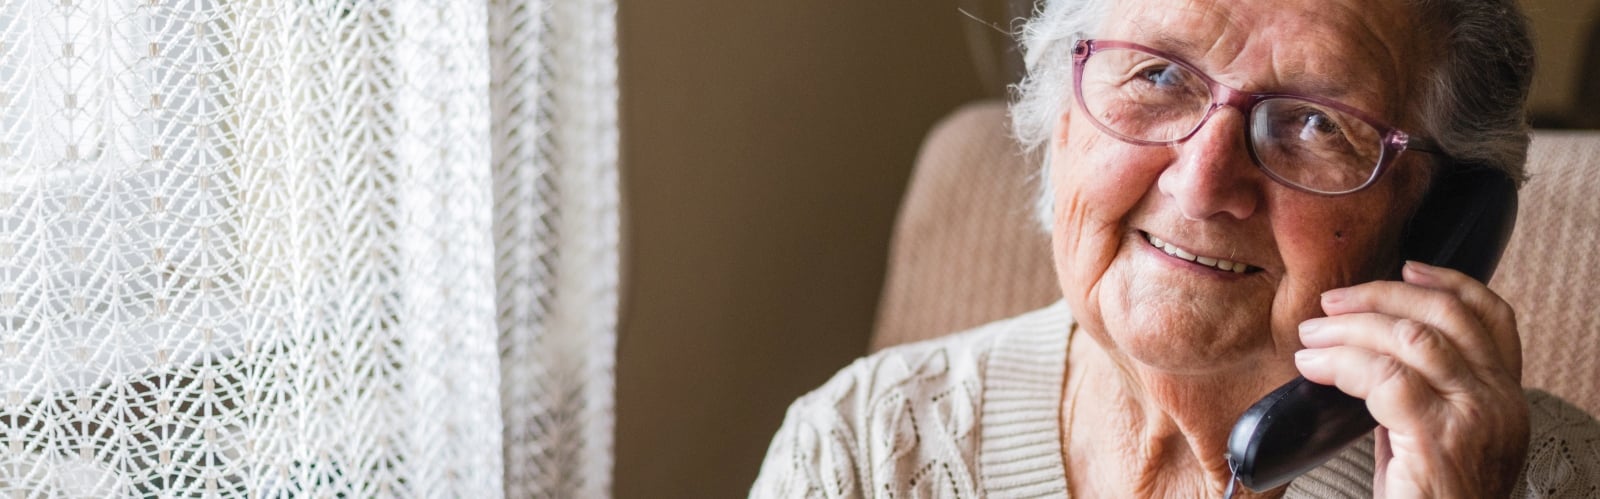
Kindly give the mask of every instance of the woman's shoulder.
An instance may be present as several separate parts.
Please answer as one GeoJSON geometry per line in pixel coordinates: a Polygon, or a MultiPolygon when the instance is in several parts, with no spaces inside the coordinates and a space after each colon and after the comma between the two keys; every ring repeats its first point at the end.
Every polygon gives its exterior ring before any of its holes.
{"type": "MultiPolygon", "coordinates": [[[[991,378],[1007,378],[996,365],[1015,363],[1013,351],[1031,351],[1036,355],[1050,355],[1052,336],[1059,352],[1064,352],[1066,331],[1072,322],[1063,305],[1057,305],[940,338],[891,347],[854,361],[820,387],[796,400],[789,408],[782,426],[774,437],[751,497],[776,497],[849,496],[865,490],[905,491],[908,495],[931,483],[944,483],[963,493],[959,496],[979,495],[979,435],[984,408],[982,403],[991,378]],[[926,480],[929,470],[938,470],[939,480],[926,480]]],[[[1054,353],[1057,362],[1064,362],[1064,353],[1054,353]]]]}
{"type": "Polygon", "coordinates": [[[1003,359],[1013,352],[1035,352],[1048,355],[1065,347],[1066,334],[1073,321],[1062,302],[1047,307],[938,338],[893,346],[858,359],[838,372],[826,383],[797,401],[835,406],[853,397],[862,402],[890,397],[911,399],[936,396],[945,391],[963,386],[978,391],[989,373],[992,361],[998,356],[1003,359]]]}
{"type": "Polygon", "coordinates": [[[1526,461],[1519,489],[1526,492],[1526,497],[1600,497],[1600,422],[1592,415],[1549,393],[1530,389],[1526,393],[1530,409],[1530,435],[1526,461]]]}

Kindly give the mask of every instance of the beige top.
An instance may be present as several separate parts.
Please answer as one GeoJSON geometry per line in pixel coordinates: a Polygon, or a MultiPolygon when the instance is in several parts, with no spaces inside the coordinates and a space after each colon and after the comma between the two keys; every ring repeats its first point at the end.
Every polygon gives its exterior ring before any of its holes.
{"type": "MultiPolygon", "coordinates": [[[[1059,410],[1068,336],[1073,321],[1063,301],[1043,309],[940,339],[894,347],[852,363],[824,385],[794,402],[775,436],[750,495],[758,498],[837,497],[1062,497],[1067,495],[1061,452],[1059,410]]],[[[1529,391],[1531,433],[1526,465],[1515,495],[1530,497],[1600,497],[1600,423],[1586,413],[1544,392],[1529,391]]],[[[1291,482],[1287,498],[1371,497],[1373,450],[1370,436],[1317,469],[1291,482]]]]}

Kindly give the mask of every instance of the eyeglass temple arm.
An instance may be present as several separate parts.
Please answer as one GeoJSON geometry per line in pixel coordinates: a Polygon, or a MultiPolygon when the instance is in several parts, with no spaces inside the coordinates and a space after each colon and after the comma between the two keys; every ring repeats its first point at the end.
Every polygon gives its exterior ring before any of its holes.
{"type": "Polygon", "coordinates": [[[1404,150],[1421,152],[1433,154],[1444,154],[1437,144],[1429,140],[1423,138],[1412,136],[1407,136],[1403,142],[1404,150]]]}

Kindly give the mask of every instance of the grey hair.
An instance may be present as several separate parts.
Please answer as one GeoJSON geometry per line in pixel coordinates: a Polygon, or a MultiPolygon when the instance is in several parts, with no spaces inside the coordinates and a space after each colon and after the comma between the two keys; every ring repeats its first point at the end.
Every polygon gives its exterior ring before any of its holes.
{"type": "Polygon", "coordinates": [[[1039,194],[1035,206],[1035,216],[1047,233],[1053,222],[1053,195],[1049,171],[1049,148],[1045,147],[1058,119],[1073,99],[1069,97],[1072,80],[1070,50],[1078,40],[1090,37],[1091,31],[1100,25],[1109,12],[1110,3],[1105,0],[1038,0],[1042,5],[1022,27],[1018,35],[1027,72],[1022,81],[1013,87],[1014,101],[1010,107],[1012,132],[1027,153],[1035,153],[1042,147],[1045,152],[1038,175],[1039,194]]]}
{"type": "MultiPolygon", "coordinates": [[[[1429,39],[1442,40],[1435,66],[1423,75],[1421,98],[1415,103],[1421,120],[1420,135],[1431,138],[1440,150],[1458,162],[1482,165],[1502,170],[1519,183],[1526,179],[1525,165],[1530,136],[1525,107],[1534,68],[1534,51],[1526,20],[1515,0],[1406,0],[1426,19],[1435,20],[1429,39]]],[[[1108,0],[1038,0],[1044,5],[1018,30],[1028,74],[1013,90],[1015,100],[1010,108],[1014,136],[1028,153],[1037,152],[1049,139],[1059,118],[1071,102],[1071,48],[1078,40],[1090,37],[1109,12],[1108,0]]],[[[1046,229],[1052,224],[1053,196],[1050,185],[1048,147],[1044,147],[1043,164],[1039,174],[1040,193],[1035,214],[1046,229]]]]}

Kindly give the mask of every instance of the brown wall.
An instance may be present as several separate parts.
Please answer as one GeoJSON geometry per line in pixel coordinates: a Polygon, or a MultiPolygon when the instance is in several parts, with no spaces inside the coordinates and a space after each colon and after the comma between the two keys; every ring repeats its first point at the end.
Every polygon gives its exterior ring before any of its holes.
{"type": "Polygon", "coordinates": [[[889,229],[920,139],[937,118],[980,93],[962,40],[962,18],[952,0],[625,0],[619,8],[625,209],[629,227],[618,365],[615,491],[617,497],[743,497],[788,403],[864,352],[881,284],[889,229]]]}
{"type": "Polygon", "coordinates": [[[1557,114],[1570,107],[1576,87],[1577,72],[1583,63],[1590,30],[1595,26],[1596,18],[1600,16],[1600,0],[1521,0],[1522,4],[1533,26],[1536,46],[1539,53],[1538,68],[1533,84],[1533,92],[1530,98],[1530,107],[1536,114],[1557,114]]]}

